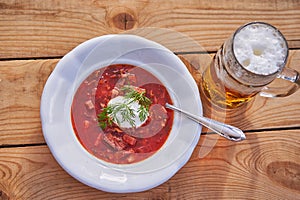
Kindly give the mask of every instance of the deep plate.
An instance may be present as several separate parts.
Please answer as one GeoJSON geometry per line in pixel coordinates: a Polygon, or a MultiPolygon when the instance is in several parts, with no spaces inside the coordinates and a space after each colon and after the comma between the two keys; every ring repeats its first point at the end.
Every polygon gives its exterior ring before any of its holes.
{"type": "Polygon", "coordinates": [[[147,190],[159,185],[171,178],[189,159],[200,137],[201,130],[201,126],[175,112],[172,130],[167,141],[159,151],[149,158],[138,163],[126,165],[119,165],[107,163],[97,159],[87,152],[80,144],[76,137],[72,127],[70,116],[70,112],[73,96],[80,83],[93,71],[111,64],[131,64],[144,68],[156,76],[167,88],[175,105],[181,108],[197,115],[202,115],[202,107],[197,85],[181,60],[170,51],[164,47],[156,43],[137,36],[129,35],[108,35],[92,39],[81,44],[61,59],[47,81],[42,95],[41,106],[41,116],[43,132],[46,141],[53,155],[59,164],[73,177],[89,186],[105,191],[112,192],[137,192],[147,190]]]}

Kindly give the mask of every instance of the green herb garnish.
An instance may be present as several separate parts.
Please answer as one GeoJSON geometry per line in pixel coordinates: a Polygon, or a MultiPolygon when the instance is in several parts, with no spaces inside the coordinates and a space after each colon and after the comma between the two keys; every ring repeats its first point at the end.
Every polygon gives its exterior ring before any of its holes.
{"type": "Polygon", "coordinates": [[[145,96],[145,91],[138,91],[135,87],[126,85],[120,90],[124,92],[124,96],[125,100],[123,103],[119,103],[111,104],[104,108],[100,114],[98,114],[98,118],[99,126],[103,129],[107,128],[107,126],[112,126],[113,122],[119,125],[123,122],[127,121],[132,127],[135,127],[135,123],[134,119],[136,116],[134,112],[134,109],[129,106],[134,102],[138,102],[139,106],[138,110],[137,111],[140,121],[144,121],[149,114],[149,107],[151,104],[151,100],[145,96]],[[119,112],[121,117],[121,119],[117,116],[118,114],[119,112]]]}

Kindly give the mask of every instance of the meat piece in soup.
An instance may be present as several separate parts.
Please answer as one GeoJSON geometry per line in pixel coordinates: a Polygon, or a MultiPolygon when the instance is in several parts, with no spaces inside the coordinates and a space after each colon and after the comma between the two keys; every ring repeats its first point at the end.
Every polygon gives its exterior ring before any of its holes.
{"type": "Polygon", "coordinates": [[[88,76],[79,86],[73,98],[71,110],[71,116],[73,129],[80,143],[86,150],[97,158],[104,161],[117,164],[127,164],[139,162],[150,157],[162,147],[166,141],[171,131],[173,120],[173,111],[164,109],[164,105],[167,103],[173,104],[166,87],[151,73],[137,66],[122,64],[117,64],[105,67],[95,71],[88,76]],[[109,102],[113,99],[120,96],[127,96],[123,88],[128,86],[139,93],[145,95],[151,102],[146,119],[139,126],[135,126],[124,128],[114,121],[110,124],[106,124],[105,128],[99,126],[99,114],[103,113],[103,110],[109,106],[109,102]]]}

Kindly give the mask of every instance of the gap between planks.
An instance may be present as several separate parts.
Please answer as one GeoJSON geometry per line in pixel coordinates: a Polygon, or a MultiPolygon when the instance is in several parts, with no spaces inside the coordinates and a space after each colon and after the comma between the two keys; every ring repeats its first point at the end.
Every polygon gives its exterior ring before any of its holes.
{"type": "MultiPolygon", "coordinates": [[[[267,134],[269,132],[280,131],[296,130],[300,130],[300,127],[296,126],[296,127],[276,128],[263,129],[253,130],[248,130],[243,132],[247,134],[256,133],[262,133],[262,132],[267,134]]],[[[28,144],[8,144],[0,145],[0,149],[3,148],[20,148],[31,147],[44,146],[46,145],[47,147],[47,143],[30,143],[28,144]]],[[[213,132],[203,132],[200,134],[204,136],[206,135],[210,135],[214,134],[217,135],[217,133],[213,132]]],[[[221,139],[225,139],[221,137],[221,139]]]]}

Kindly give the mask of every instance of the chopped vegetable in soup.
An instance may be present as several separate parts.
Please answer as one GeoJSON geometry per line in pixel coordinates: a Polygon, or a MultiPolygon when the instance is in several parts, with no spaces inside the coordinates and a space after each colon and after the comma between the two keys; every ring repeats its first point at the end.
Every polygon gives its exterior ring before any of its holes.
{"type": "Polygon", "coordinates": [[[153,75],[147,71],[139,67],[123,64],[114,64],[95,71],[91,74],[81,83],[74,96],[71,111],[71,118],[74,131],[78,139],[84,148],[91,154],[100,159],[111,163],[120,164],[128,164],[138,162],[149,157],[159,150],[166,141],[171,131],[173,120],[173,111],[165,109],[164,105],[167,103],[172,103],[169,93],[162,83],[153,75]]]}

